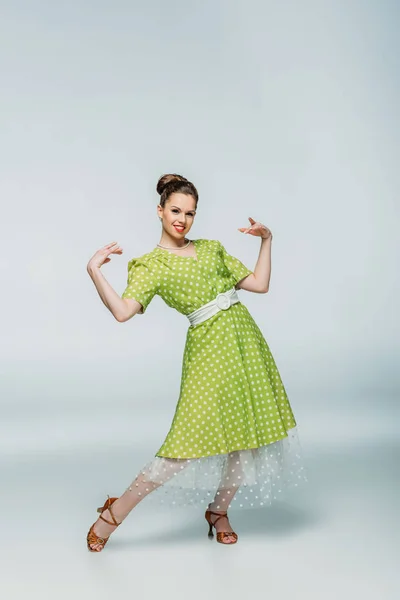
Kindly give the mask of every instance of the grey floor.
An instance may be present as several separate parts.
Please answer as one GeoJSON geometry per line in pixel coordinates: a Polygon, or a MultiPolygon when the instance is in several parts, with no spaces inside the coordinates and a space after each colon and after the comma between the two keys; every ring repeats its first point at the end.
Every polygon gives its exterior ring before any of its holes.
{"type": "MultiPolygon", "coordinates": [[[[395,488],[399,461],[399,447],[396,442],[395,427],[374,417],[348,421],[341,415],[331,419],[330,440],[326,439],[323,428],[303,416],[300,430],[309,479],[308,484],[284,501],[263,509],[231,512],[231,522],[240,537],[236,546],[226,547],[208,539],[203,511],[167,509],[155,510],[146,505],[146,499],[135,508],[110,540],[101,554],[88,553],[85,540],[86,532],[97,516],[95,509],[109,495],[119,495],[154,451],[138,439],[129,445],[122,435],[118,445],[105,435],[102,440],[100,422],[101,416],[97,415],[98,440],[92,433],[71,449],[66,443],[50,451],[38,438],[29,451],[19,454],[14,450],[23,431],[3,430],[1,510],[3,515],[0,592],[3,598],[56,599],[72,598],[153,597],[157,594],[177,598],[247,598],[262,597],[309,599],[396,599],[399,592],[396,559],[398,555],[398,505],[395,488]]],[[[111,430],[105,416],[104,430],[111,430]]],[[[113,420],[114,437],[118,422],[113,420]]],[[[121,432],[125,419],[120,416],[121,432]]]]}

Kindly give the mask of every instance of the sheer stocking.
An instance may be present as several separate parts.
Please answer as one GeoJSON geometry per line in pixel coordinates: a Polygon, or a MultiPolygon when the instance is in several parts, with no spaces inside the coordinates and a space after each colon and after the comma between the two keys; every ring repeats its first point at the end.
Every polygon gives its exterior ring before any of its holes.
{"type": "Polygon", "coordinates": [[[168,481],[173,476],[188,465],[188,459],[165,459],[165,468],[162,473],[158,472],[154,475],[150,472],[145,470],[140,471],[139,473],[126,490],[112,505],[114,514],[118,522],[122,521],[140,501],[153,491],[168,481]]]}
{"type": "Polygon", "coordinates": [[[214,500],[209,506],[211,510],[219,512],[226,512],[234,496],[240,487],[243,476],[243,471],[238,452],[233,452],[228,455],[221,478],[221,482],[215,495],[214,500]]]}

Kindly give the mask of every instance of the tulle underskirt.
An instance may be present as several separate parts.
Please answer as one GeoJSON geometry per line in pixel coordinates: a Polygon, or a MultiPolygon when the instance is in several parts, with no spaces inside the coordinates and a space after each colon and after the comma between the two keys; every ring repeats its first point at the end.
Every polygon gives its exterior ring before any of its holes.
{"type": "Polygon", "coordinates": [[[213,509],[218,510],[255,508],[269,505],[275,500],[285,498],[287,493],[308,481],[297,426],[287,431],[287,437],[273,443],[256,448],[232,451],[226,454],[219,454],[206,457],[184,459],[160,457],[156,456],[145,465],[131,485],[130,490],[147,496],[145,501],[164,505],[170,507],[203,506],[213,502],[213,509]]]}

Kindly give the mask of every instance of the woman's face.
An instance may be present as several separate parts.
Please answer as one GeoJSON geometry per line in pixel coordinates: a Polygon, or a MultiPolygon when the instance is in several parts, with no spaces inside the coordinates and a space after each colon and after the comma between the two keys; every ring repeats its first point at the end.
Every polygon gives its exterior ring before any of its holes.
{"type": "Polygon", "coordinates": [[[168,199],[163,209],[159,204],[157,208],[159,217],[161,217],[164,230],[172,237],[176,239],[181,239],[185,237],[189,231],[193,223],[196,212],[195,207],[195,199],[191,196],[180,193],[173,193],[168,199]]]}

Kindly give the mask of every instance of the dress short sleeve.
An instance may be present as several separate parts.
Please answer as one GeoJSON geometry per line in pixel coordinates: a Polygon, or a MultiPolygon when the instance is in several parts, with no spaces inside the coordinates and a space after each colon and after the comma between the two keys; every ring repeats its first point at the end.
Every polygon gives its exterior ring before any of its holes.
{"type": "Polygon", "coordinates": [[[221,243],[222,242],[218,242],[220,250],[221,251],[224,263],[227,269],[231,274],[234,279],[235,285],[241,280],[254,272],[248,268],[237,258],[229,254],[221,243]]]}
{"type": "Polygon", "coordinates": [[[128,276],[126,288],[120,297],[125,298],[130,298],[138,301],[142,306],[142,308],[138,314],[144,314],[150,302],[158,290],[158,279],[156,274],[146,262],[133,258],[128,262],[128,276]]]}

